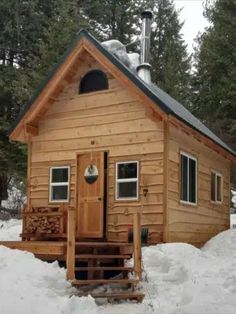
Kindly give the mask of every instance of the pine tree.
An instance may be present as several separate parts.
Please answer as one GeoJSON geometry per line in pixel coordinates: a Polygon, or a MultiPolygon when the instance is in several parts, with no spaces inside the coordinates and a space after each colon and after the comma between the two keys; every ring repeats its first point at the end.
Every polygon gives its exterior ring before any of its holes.
{"type": "Polygon", "coordinates": [[[12,176],[24,177],[25,173],[26,157],[25,150],[21,145],[8,142],[7,130],[23,106],[32,95],[35,88],[61,56],[80,28],[86,28],[101,40],[117,39],[128,46],[128,50],[139,49],[138,35],[140,34],[140,14],[144,8],[151,8],[154,12],[154,24],[151,49],[153,72],[153,81],[174,97],[180,100],[185,100],[187,96],[189,61],[183,41],[180,34],[181,26],[178,20],[178,15],[171,0],[92,0],[66,0],[40,0],[26,0],[22,1],[14,0],[1,0],[0,5],[0,98],[1,103],[0,114],[0,200],[6,196],[7,183],[12,176]],[[130,45],[133,40],[137,40],[135,44],[130,45]]]}
{"type": "Polygon", "coordinates": [[[85,2],[83,2],[83,8],[84,12],[87,17],[89,24],[88,29],[94,34],[95,30],[96,31],[95,35],[101,40],[116,39],[120,41],[125,45],[130,44],[133,40],[136,33],[137,35],[137,23],[138,19],[137,12],[139,8],[135,0],[88,0],[85,2]]]}
{"type": "Polygon", "coordinates": [[[45,4],[44,13],[44,16],[48,10],[47,7],[47,3],[53,2],[52,9],[51,7],[52,13],[46,18],[45,25],[41,39],[37,44],[37,53],[33,55],[29,63],[30,68],[26,75],[31,78],[33,88],[45,77],[51,68],[55,65],[71,43],[80,29],[84,28],[88,28],[88,23],[84,15],[82,5],[83,1],[77,0],[55,0],[48,2],[48,0],[40,1],[45,4]]]}
{"type": "Polygon", "coordinates": [[[0,142],[0,207],[1,201],[7,197],[7,188],[12,177],[24,179],[26,170],[26,157],[25,148],[18,144],[10,143],[7,136],[9,127],[19,112],[24,93],[20,91],[19,82],[23,83],[20,78],[21,68],[27,64],[27,57],[31,50],[35,32],[37,27],[32,28],[32,22],[37,20],[37,15],[33,8],[35,3],[32,1],[19,2],[14,0],[3,0],[0,4],[0,92],[0,142]]]}
{"type": "Polygon", "coordinates": [[[0,4],[0,85],[1,89],[0,98],[1,107],[0,110],[0,206],[1,200],[7,197],[7,188],[12,176],[24,179],[26,174],[26,149],[21,145],[8,142],[8,129],[16,117],[23,106],[32,95],[34,89],[45,76],[54,63],[58,60],[59,56],[65,51],[68,44],[75,35],[79,27],[78,21],[84,20],[80,14],[80,4],[78,0],[67,0],[69,1],[55,0],[48,1],[28,0],[23,1],[13,0],[3,0],[0,4]]]}
{"type": "MultiPolygon", "coordinates": [[[[187,47],[182,37],[181,31],[183,24],[179,20],[179,14],[174,5],[173,0],[159,0],[151,2],[153,13],[153,23],[151,39],[151,53],[152,75],[153,81],[165,91],[171,95],[172,97],[186,105],[188,105],[190,94],[190,58],[187,52],[187,47]]],[[[151,1],[147,1],[149,5],[151,1]]]]}
{"type": "Polygon", "coordinates": [[[10,143],[7,135],[9,127],[11,123],[15,118],[18,112],[18,108],[14,103],[14,88],[12,84],[16,79],[17,75],[17,69],[9,66],[1,65],[0,68],[0,104],[1,102],[0,111],[0,206],[2,200],[7,198],[7,189],[10,182],[12,178],[24,180],[26,171],[26,148],[20,144],[14,143],[10,143]]]}
{"type": "Polygon", "coordinates": [[[236,147],[236,109],[235,105],[236,101],[236,34],[236,2],[233,0],[218,0],[212,5],[206,6],[205,14],[211,24],[206,31],[198,38],[198,46],[195,55],[195,63],[196,71],[194,76],[193,85],[194,96],[193,101],[193,112],[197,115],[214,131],[223,139],[230,144],[236,147]]]}

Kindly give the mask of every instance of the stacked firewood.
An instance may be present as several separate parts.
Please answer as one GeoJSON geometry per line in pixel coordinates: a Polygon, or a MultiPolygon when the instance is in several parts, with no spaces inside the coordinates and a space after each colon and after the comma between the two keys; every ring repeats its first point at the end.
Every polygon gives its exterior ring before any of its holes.
{"type": "Polygon", "coordinates": [[[57,212],[59,211],[59,207],[32,207],[31,211],[34,213],[46,213],[57,212]]]}
{"type": "Polygon", "coordinates": [[[33,214],[26,218],[25,231],[27,233],[40,233],[55,234],[60,233],[60,216],[49,216],[35,215],[33,214]]]}

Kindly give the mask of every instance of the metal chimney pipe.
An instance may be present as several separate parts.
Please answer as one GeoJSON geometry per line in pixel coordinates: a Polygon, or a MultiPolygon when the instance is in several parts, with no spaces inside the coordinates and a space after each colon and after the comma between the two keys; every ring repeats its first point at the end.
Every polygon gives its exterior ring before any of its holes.
{"type": "Polygon", "coordinates": [[[137,68],[138,75],[147,83],[150,84],[151,82],[151,71],[150,73],[151,66],[149,62],[150,62],[150,38],[151,30],[152,12],[149,10],[145,10],[147,11],[142,12],[141,16],[142,22],[141,44],[140,64],[137,68]]]}

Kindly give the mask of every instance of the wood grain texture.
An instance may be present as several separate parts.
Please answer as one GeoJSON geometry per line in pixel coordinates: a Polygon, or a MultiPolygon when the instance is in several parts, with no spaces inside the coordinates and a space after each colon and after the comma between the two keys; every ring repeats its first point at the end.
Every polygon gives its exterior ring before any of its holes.
{"type": "Polygon", "coordinates": [[[76,227],[75,220],[75,208],[71,207],[68,208],[67,231],[67,249],[66,256],[67,276],[67,280],[71,280],[75,279],[75,231],[76,227]]]}
{"type": "Polygon", "coordinates": [[[71,81],[54,101],[54,104],[50,106],[39,123],[39,135],[32,138],[32,153],[30,177],[30,192],[32,206],[47,206],[48,199],[49,167],[54,166],[70,166],[70,194],[69,205],[76,205],[76,195],[78,187],[76,180],[76,155],[80,154],[104,151],[108,151],[107,180],[107,191],[106,234],[108,240],[114,240],[113,234],[117,232],[116,241],[127,239],[128,229],[132,223],[133,206],[142,206],[143,210],[141,224],[149,229],[149,234],[151,242],[162,240],[163,236],[163,144],[164,138],[163,121],[151,119],[150,113],[135,95],[126,89],[109,73],[104,69],[109,78],[109,89],[88,94],[78,95],[78,87],[80,78],[91,68],[102,68],[99,64],[89,57],[87,61],[89,65],[78,70],[71,81]],[[139,201],[115,201],[115,166],[118,161],[138,160],[140,164],[140,176],[139,201]],[[148,189],[147,197],[143,196],[143,189],[148,189]],[[114,214],[116,210],[120,210],[120,214],[114,214]]]}
{"type": "MultiPolygon", "coordinates": [[[[165,242],[174,241],[182,241],[192,243],[198,246],[220,231],[228,227],[230,175],[230,169],[229,154],[215,144],[173,117],[168,117],[141,91],[106,58],[87,42],[83,41],[71,55],[42,93],[24,119],[31,134],[23,134],[19,127],[15,131],[12,137],[23,141],[29,139],[28,196],[30,206],[48,206],[49,169],[53,166],[70,166],[70,192],[69,205],[76,206],[78,193],[79,185],[77,178],[77,154],[108,152],[107,177],[106,236],[109,241],[126,242],[128,235],[128,230],[132,224],[132,216],[137,209],[141,207],[141,226],[149,228],[149,243],[155,243],[163,241],[163,233],[165,242]],[[180,184],[179,163],[180,149],[192,154],[198,158],[198,199],[197,206],[182,205],[179,200],[179,189],[180,184]],[[139,197],[137,201],[115,201],[115,193],[116,161],[138,161],[140,165],[139,180],[139,197]],[[90,69],[102,69],[106,74],[109,81],[109,89],[101,91],[78,95],[78,87],[81,79],[90,69]],[[224,178],[223,187],[223,204],[210,203],[210,176],[211,170],[216,170],[222,173],[224,178]],[[37,127],[37,132],[28,125],[37,127]],[[147,196],[143,194],[147,189],[147,196]]],[[[76,207],[76,217],[79,211],[76,207]]]]}
{"type": "Polygon", "coordinates": [[[104,169],[104,152],[97,152],[92,154],[83,154],[78,156],[78,175],[77,179],[78,181],[77,224],[77,235],[81,238],[102,238],[104,233],[104,169]],[[88,184],[85,180],[84,176],[85,170],[89,164],[96,166],[98,170],[98,177],[96,181],[92,184],[88,184]]]}
{"type": "Polygon", "coordinates": [[[169,170],[168,181],[168,214],[169,220],[168,231],[168,238],[170,242],[187,242],[199,246],[207,241],[213,236],[229,227],[229,212],[230,202],[229,197],[230,175],[230,161],[220,155],[200,142],[192,136],[185,133],[179,128],[170,124],[169,135],[169,157],[168,166],[169,170]],[[197,205],[185,205],[180,202],[180,150],[196,156],[198,163],[198,184],[197,188],[198,190],[197,205]],[[223,187],[223,200],[222,204],[216,204],[211,202],[211,170],[215,170],[222,173],[224,182],[223,187]]]}

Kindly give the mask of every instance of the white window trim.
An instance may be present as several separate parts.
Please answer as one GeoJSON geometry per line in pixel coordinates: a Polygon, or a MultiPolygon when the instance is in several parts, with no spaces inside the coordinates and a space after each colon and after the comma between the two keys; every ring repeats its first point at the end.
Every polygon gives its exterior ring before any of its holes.
{"type": "Polygon", "coordinates": [[[64,203],[69,202],[70,194],[69,196],[70,188],[70,166],[57,166],[53,167],[50,167],[50,174],[49,191],[49,202],[52,203],[64,203]],[[53,183],[52,180],[52,173],[54,169],[68,169],[68,181],[66,182],[59,182],[53,183]],[[53,200],[52,197],[52,188],[55,186],[67,186],[67,199],[61,199],[53,200]]]}
{"type": "Polygon", "coordinates": [[[116,162],[116,179],[115,196],[115,200],[117,201],[121,201],[138,200],[139,198],[139,161],[126,161],[122,162],[116,162]],[[136,163],[137,165],[137,178],[136,178],[118,179],[118,166],[121,164],[126,164],[128,163],[136,163]],[[136,182],[137,190],[137,196],[135,197],[121,197],[123,198],[118,197],[118,184],[124,182],[136,182]]]}
{"type": "MultiPolygon", "coordinates": [[[[196,201],[195,202],[185,201],[181,199],[182,195],[180,193],[180,203],[188,205],[197,206],[198,194],[198,162],[197,158],[190,154],[183,151],[180,151],[180,163],[181,161],[181,155],[185,156],[189,159],[191,159],[195,161],[196,163],[196,173],[195,190],[195,196],[196,201]]],[[[189,176],[187,176],[187,199],[189,199],[189,176]]],[[[189,171],[189,161],[187,164],[187,175],[189,171]]],[[[182,181],[182,173],[180,173],[180,184],[182,184],[181,179],[182,181]]],[[[181,165],[180,167],[180,172],[181,170],[181,165]]]]}
{"type": "Polygon", "coordinates": [[[215,170],[210,170],[212,171],[210,172],[215,174],[215,182],[214,186],[215,190],[215,200],[212,200],[210,195],[210,198],[211,202],[215,204],[222,204],[223,202],[223,177],[222,173],[219,172],[215,170]],[[221,177],[221,189],[220,187],[221,195],[221,201],[218,201],[217,198],[217,176],[221,177]]]}

